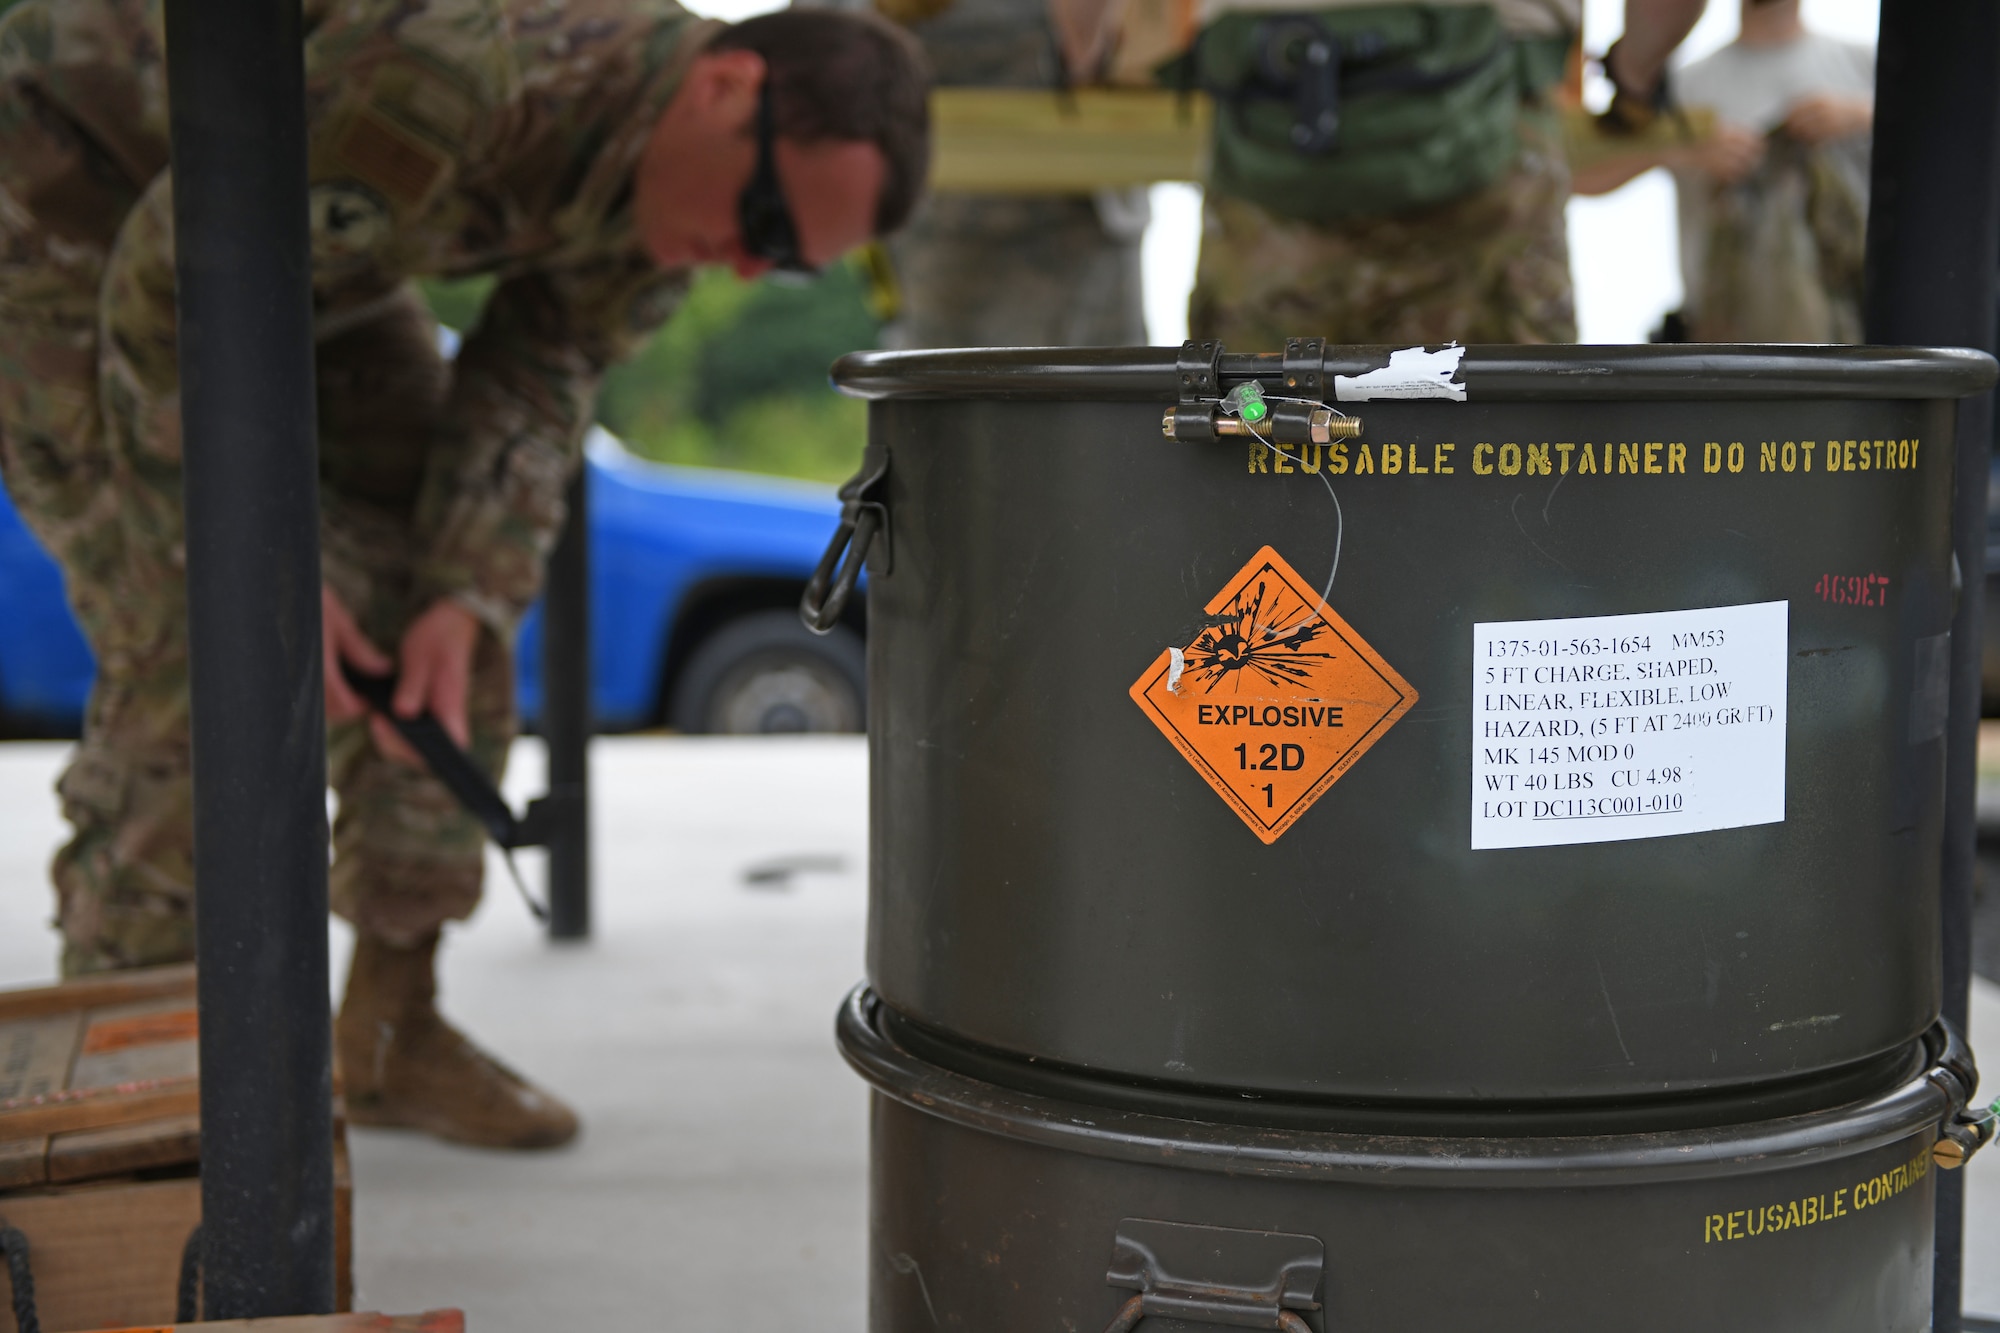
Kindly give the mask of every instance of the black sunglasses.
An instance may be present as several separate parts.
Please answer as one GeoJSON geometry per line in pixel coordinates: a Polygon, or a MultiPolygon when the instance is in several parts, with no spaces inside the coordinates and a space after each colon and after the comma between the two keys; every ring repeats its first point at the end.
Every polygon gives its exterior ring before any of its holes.
{"type": "Polygon", "coordinates": [[[776,170],[773,148],[775,135],[770,78],[767,74],[760,88],[757,117],[757,156],[752,176],[739,197],[738,206],[740,231],[745,251],[753,257],[770,261],[778,271],[806,276],[817,274],[817,269],[805,261],[800,251],[797,228],[776,170]]]}

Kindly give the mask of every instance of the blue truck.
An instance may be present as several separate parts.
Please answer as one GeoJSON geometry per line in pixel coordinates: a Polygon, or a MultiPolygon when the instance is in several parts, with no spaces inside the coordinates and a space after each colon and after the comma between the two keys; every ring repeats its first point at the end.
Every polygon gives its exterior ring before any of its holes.
{"type": "MultiPolygon", "coordinates": [[[[801,591],[836,524],[839,505],[830,487],[746,474],[659,465],[638,459],[601,428],[588,441],[594,710],[600,729],[629,730],[659,726],[704,733],[860,731],[865,723],[865,680],[861,620],[857,611],[825,638],[807,633],[796,616],[801,591]]],[[[60,572],[0,490],[0,735],[74,735],[79,727],[95,666],[64,598],[60,572]]],[[[532,726],[541,702],[540,615],[536,609],[525,621],[517,648],[522,715],[532,726]]]]}

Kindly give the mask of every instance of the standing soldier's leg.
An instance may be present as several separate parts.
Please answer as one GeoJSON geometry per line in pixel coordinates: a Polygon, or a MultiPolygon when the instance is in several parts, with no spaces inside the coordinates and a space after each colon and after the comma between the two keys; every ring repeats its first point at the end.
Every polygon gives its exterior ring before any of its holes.
{"type": "Polygon", "coordinates": [[[1277,217],[1244,200],[1215,195],[1207,201],[1196,287],[1190,302],[1190,334],[1244,352],[1279,350],[1287,337],[1322,337],[1341,344],[1544,343],[1574,341],[1576,335],[1564,217],[1570,182],[1557,125],[1545,112],[1523,109],[1520,154],[1510,172],[1482,190],[1413,213],[1318,223],[1277,217]]]}
{"type": "MultiPolygon", "coordinates": [[[[444,922],[467,918],[480,899],[485,833],[434,777],[381,756],[361,722],[334,727],[329,737],[332,778],[338,797],[331,886],[334,909],[356,927],[355,951],[336,1031],[350,1117],[360,1124],[416,1127],[449,1139],[496,1147],[551,1147],[574,1136],[577,1121],[567,1108],[485,1056],[437,1013],[434,958],[444,922]]],[[[318,360],[326,576],[370,640],[390,654],[421,607],[412,598],[411,577],[418,551],[410,521],[426,458],[436,441],[449,380],[431,322],[411,292],[390,310],[320,345],[318,360]]],[[[490,632],[482,632],[470,682],[468,717],[473,758],[497,781],[516,726],[511,652],[490,632]]]]}
{"type": "Polygon", "coordinates": [[[1139,245],[1148,216],[1143,192],[1106,190],[1103,196],[1020,196],[943,193],[928,198],[909,227],[888,243],[905,301],[903,310],[885,339],[895,347],[1129,345],[1145,342],[1139,245]]]}
{"type": "Polygon", "coordinates": [[[152,513],[162,484],[179,504],[176,477],[151,475],[112,445],[100,412],[98,369],[100,298],[107,262],[124,217],[167,159],[163,78],[158,43],[144,5],[95,0],[29,0],[0,21],[0,472],[19,511],[63,567],[70,600],[99,664],[81,746],[58,785],[74,834],[54,864],[66,974],[192,957],[192,883],[184,638],[177,510],[168,531],[131,529],[132,513],[152,513]]]}

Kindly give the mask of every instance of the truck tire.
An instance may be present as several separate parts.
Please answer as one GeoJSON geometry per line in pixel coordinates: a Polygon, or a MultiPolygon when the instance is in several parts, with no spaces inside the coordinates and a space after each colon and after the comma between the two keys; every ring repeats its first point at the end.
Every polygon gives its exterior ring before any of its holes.
{"type": "Polygon", "coordinates": [[[865,726],[865,654],[862,636],[843,624],[824,637],[812,635],[792,610],[765,610],[727,621],[696,646],[674,689],[667,718],[672,726],[683,733],[758,734],[862,731],[865,726]]]}

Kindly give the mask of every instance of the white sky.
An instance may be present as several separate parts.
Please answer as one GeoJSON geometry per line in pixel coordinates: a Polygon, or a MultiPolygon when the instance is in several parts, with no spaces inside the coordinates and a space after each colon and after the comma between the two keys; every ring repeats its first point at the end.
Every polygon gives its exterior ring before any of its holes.
{"type": "MultiPolygon", "coordinates": [[[[1581,340],[1587,342],[1642,342],[1664,312],[1679,305],[1680,295],[1672,184],[1663,171],[1654,171],[1603,198],[1573,200],[1569,207],[1570,236],[1581,340]]],[[[1154,221],[1144,242],[1147,324],[1153,343],[1176,344],[1186,336],[1185,310],[1200,233],[1199,190],[1187,185],[1162,185],[1153,189],[1154,221]]],[[[1874,44],[1880,0],[1804,0],[1804,20],[1814,29],[1849,40],[1874,44]]],[[[1676,57],[1681,62],[1704,55],[1732,41],[1738,26],[1739,0],[1709,0],[1708,11],[1676,57]]],[[[1586,0],[1586,50],[1601,54],[1622,28],[1625,0],[1586,0]]],[[[782,7],[771,0],[693,0],[691,7],[702,13],[733,20],[782,7]]]]}

